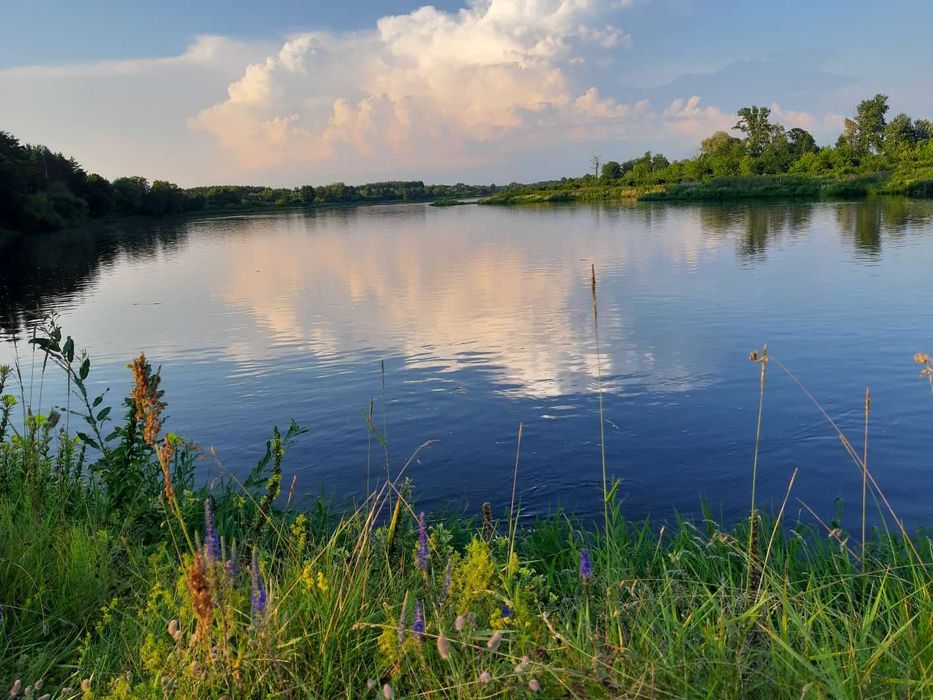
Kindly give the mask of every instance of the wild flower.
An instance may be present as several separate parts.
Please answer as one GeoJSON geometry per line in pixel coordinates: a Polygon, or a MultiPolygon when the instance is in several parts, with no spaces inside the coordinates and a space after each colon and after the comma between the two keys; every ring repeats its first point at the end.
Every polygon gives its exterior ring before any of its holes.
{"type": "Polygon", "coordinates": [[[528,686],[530,691],[536,693],[540,691],[540,684],[537,679],[534,678],[529,681],[528,686]]]}
{"type": "Polygon", "coordinates": [[[510,623],[513,615],[512,611],[508,605],[509,604],[503,604],[501,608],[501,617],[504,623],[510,623]]]}
{"type": "Polygon", "coordinates": [[[390,684],[385,683],[382,689],[382,693],[385,700],[392,700],[394,697],[394,692],[390,684]]]}
{"type": "Polygon", "coordinates": [[[526,655],[521,658],[520,662],[516,665],[514,670],[516,674],[522,674],[526,672],[530,664],[530,658],[526,655]]]}
{"type": "Polygon", "coordinates": [[[326,577],[321,570],[316,571],[309,563],[304,568],[301,574],[301,580],[309,591],[318,590],[323,593],[327,591],[329,587],[326,577]]]}
{"type": "Polygon", "coordinates": [[[497,650],[501,643],[503,639],[503,635],[500,631],[496,631],[493,635],[487,642],[487,648],[493,651],[497,650]]]}
{"type": "Polygon", "coordinates": [[[261,621],[265,615],[267,600],[267,595],[260,569],[256,550],[254,547],[251,562],[251,582],[252,586],[251,601],[253,619],[256,621],[261,621]]]}
{"type": "Polygon", "coordinates": [[[208,641],[213,617],[213,599],[210,585],[203,559],[200,552],[196,552],[189,568],[187,582],[192,606],[197,622],[195,640],[208,641]]]}
{"type": "Polygon", "coordinates": [[[489,683],[492,678],[491,674],[487,671],[483,671],[478,678],[479,682],[485,685],[489,683]]]}
{"type": "Polygon", "coordinates": [[[449,646],[447,638],[442,629],[437,636],[437,648],[440,656],[443,660],[447,660],[449,657],[449,646]]]}
{"type": "Polygon", "coordinates": [[[490,591],[493,587],[493,578],[495,574],[495,568],[488,541],[475,537],[467,546],[465,555],[457,565],[453,574],[451,593],[456,599],[456,604],[459,611],[469,610],[475,606],[481,609],[491,601],[490,591]]]}
{"type": "Polygon", "coordinates": [[[455,620],[454,627],[457,632],[462,632],[466,624],[466,617],[463,615],[458,615],[455,620]]]}
{"type": "Polygon", "coordinates": [[[579,574],[581,579],[586,583],[589,582],[592,577],[592,569],[589,551],[587,547],[581,548],[580,557],[579,574]]]}
{"type": "Polygon", "coordinates": [[[158,372],[153,373],[151,366],[145,357],[145,353],[141,353],[131,364],[134,380],[134,385],[131,396],[133,401],[136,413],[136,419],[142,421],[144,425],[143,430],[144,441],[151,446],[155,446],[162,423],[161,415],[166,405],[161,399],[165,392],[159,389],[160,377],[158,372]]]}
{"type": "Polygon", "coordinates": [[[91,687],[91,682],[89,678],[86,678],[81,681],[80,686],[82,691],[86,693],[90,691],[91,687]]]}
{"type": "Polygon", "coordinates": [[[413,635],[419,642],[424,640],[425,632],[425,623],[423,605],[422,601],[418,600],[415,604],[413,613],[412,630],[413,635]]]}
{"type": "Polygon", "coordinates": [[[169,465],[174,454],[175,448],[175,442],[170,436],[166,435],[161,443],[157,448],[158,460],[163,473],[164,489],[166,497],[170,502],[174,502],[174,495],[169,465]]]}
{"type": "Polygon", "coordinates": [[[21,679],[16,678],[13,683],[9,694],[11,698],[14,698],[20,694],[22,687],[22,683],[21,679]]]}
{"type": "Polygon", "coordinates": [[[482,503],[483,528],[484,539],[491,540],[495,533],[495,526],[493,520],[491,505],[489,502],[482,503]]]}
{"type": "Polygon", "coordinates": [[[216,529],[214,513],[211,498],[207,497],[204,501],[204,549],[207,562],[212,565],[220,559],[220,551],[218,534],[216,529]]]}
{"type": "Polygon", "coordinates": [[[424,572],[428,567],[430,554],[429,547],[429,543],[425,513],[421,511],[418,521],[418,534],[417,563],[418,569],[424,572]]]}

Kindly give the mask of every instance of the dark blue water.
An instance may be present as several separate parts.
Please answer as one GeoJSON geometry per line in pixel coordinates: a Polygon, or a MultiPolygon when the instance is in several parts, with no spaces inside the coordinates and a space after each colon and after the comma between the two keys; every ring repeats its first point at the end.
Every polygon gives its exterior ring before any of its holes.
{"type": "MultiPolygon", "coordinates": [[[[872,388],[869,465],[902,518],[914,525],[933,523],[933,506],[927,487],[933,452],[933,394],[911,359],[916,351],[933,351],[933,202],[891,199],[873,202],[707,206],[660,205],[526,208],[387,206],[153,224],[28,238],[3,248],[0,264],[0,362],[13,362],[12,332],[24,338],[29,326],[50,310],[91,355],[95,385],[112,387],[114,399],[129,389],[128,361],[141,350],[162,367],[170,418],[167,426],[204,446],[203,475],[247,472],[261,455],[273,425],[295,420],[309,429],[286,457],[286,484],[297,474],[296,493],[350,499],[385,472],[385,457],[362,418],[374,401],[375,423],[387,432],[390,472],[395,473],[427,441],[408,468],[420,504],[429,510],[451,504],[475,513],[484,499],[503,509],[509,502],[519,423],[523,424],[518,487],[526,515],[562,506],[585,515],[601,512],[597,366],[602,368],[609,472],[622,478],[623,511],[634,517],[697,513],[703,497],[727,521],[748,511],[760,369],[746,359],[750,350],[768,342],[769,354],[792,370],[861,449],[864,390],[872,388]],[[600,350],[596,353],[590,292],[590,264],[598,270],[600,350]]],[[[829,424],[774,361],[767,377],[758,500],[779,505],[794,467],[800,470],[789,507],[796,515],[800,499],[828,521],[842,505],[844,524],[858,520],[861,478],[829,424]]],[[[49,374],[43,388],[43,404],[64,402],[58,382],[49,374]]],[[[34,358],[21,342],[18,351],[29,378],[34,358]]]]}

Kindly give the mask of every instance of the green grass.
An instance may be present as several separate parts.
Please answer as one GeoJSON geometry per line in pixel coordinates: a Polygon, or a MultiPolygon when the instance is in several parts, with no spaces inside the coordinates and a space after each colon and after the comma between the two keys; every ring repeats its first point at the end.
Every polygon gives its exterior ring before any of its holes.
{"type": "Polygon", "coordinates": [[[506,205],[539,204],[573,202],[589,202],[625,200],[635,200],[650,192],[658,190],[658,186],[634,187],[624,186],[617,184],[593,184],[581,185],[575,181],[570,183],[541,186],[531,186],[499,193],[480,199],[478,203],[485,205],[506,205]]]}
{"type": "MultiPolygon", "coordinates": [[[[336,513],[320,502],[303,509],[289,506],[279,479],[300,429],[275,430],[261,461],[245,480],[196,486],[191,448],[171,434],[172,455],[161,452],[165,435],[145,437],[145,423],[160,411],[153,377],[127,402],[124,420],[102,416],[96,397],[88,396],[88,434],[70,436],[60,432],[54,414],[22,413],[23,404],[0,403],[0,682],[44,685],[31,696],[147,698],[152,697],[383,697],[385,684],[396,697],[615,697],[802,698],[929,697],[933,690],[933,601],[930,594],[931,542],[922,532],[906,540],[896,526],[871,533],[863,559],[849,533],[781,520],[784,510],[726,527],[710,517],[670,523],[628,522],[614,497],[607,499],[606,524],[596,529],[562,513],[514,528],[519,512],[504,510],[489,523],[461,514],[428,516],[423,534],[403,465],[390,465],[390,477],[356,506],[336,513]],[[210,497],[222,552],[215,563],[208,556],[204,504],[210,497]],[[592,577],[580,578],[582,549],[592,556],[592,577]],[[416,604],[424,610],[424,634],[412,630],[416,604]],[[266,593],[265,609],[256,613],[257,577],[266,593]],[[249,569],[255,552],[256,576],[249,569]]],[[[49,366],[65,371],[83,404],[87,370],[66,339],[51,330],[49,366]]],[[[0,395],[12,392],[14,373],[0,380],[0,395]]]]}
{"type": "Polygon", "coordinates": [[[578,180],[534,186],[498,193],[480,200],[479,204],[502,205],[535,204],[558,202],[615,201],[629,200],[648,201],[725,201],[764,199],[858,199],[877,194],[891,194],[925,197],[933,196],[933,168],[922,166],[901,166],[896,171],[859,174],[828,174],[814,175],[790,174],[720,177],[638,187],[615,184],[594,180],[578,180]]]}

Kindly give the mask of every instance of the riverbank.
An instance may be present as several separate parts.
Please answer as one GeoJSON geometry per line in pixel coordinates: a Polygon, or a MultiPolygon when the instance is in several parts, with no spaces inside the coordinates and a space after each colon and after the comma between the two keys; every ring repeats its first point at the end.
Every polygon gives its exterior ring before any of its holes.
{"type": "Polygon", "coordinates": [[[903,195],[917,197],[933,197],[933,168],[910,169],[843,176],[835,175],[763,175],[740,177],[724,177],[637,186],[631,186],[589,178],[522,188],[481,198],[478,203],[488,205],[509,205],[563,202],[628,201],[731,201],[758,199],[858,199],[876,195],[903,195]]]}
{"type": "MultiPolygon", "coordinates": [[[[50,694],[54,697],[408,697],[428,693],[461,697],[858,697],[901,694],[922,697],[933,691],[933,600],[930,595],[931,547],[926,535],[904,536],[895,522],[862,538],[814,518],[811,524],[782,522],[788,500],[771,516],[755,516],[730,527],[708,515],[702,522],[627,523],[616,485],[604,489],[606,512],[595,525],[559,514],[531,523],[520,520],[520,488],[475,514],[423,515],[403,466],[389,465],[389,481],[372,485],[356,507],[337,513],[322,503],[300,509],[287,479],[289,447],[308,438],[297,425],[275,430],[254,470],[242,481],[225,474],[208,485],[195,482],[196,448],[161,427],[166,404],[158,376],[142,355],[132,363],[134,387],[117,417],[89,390],[90,360],[76,355],[72,341],[52,327],[38,342],[54,369],[76,389],[72,406],[85,415],[81,432],[63,432],[67,419],[38,405],[22,415],[28,393],[0,402],[0,679],[12,686],[11,697],[50,694]]],[[[0,395],[15,395],[15,371],[0,372],[0,395]]],[[[753,358],[763,375],[767,354],[753,358]]]]}

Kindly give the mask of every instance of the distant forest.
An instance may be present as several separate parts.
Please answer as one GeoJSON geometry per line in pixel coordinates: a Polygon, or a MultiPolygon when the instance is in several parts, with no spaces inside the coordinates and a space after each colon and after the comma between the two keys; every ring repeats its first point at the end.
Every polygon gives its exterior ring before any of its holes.
{"type": "Polygon", "coordinates": [[[97,174],[88,174],[76,160],[41,145],[24,145],[9,133],[0,131],[0,231],[37,232],[56,230],[112,217],[144,216],[159,217],[196,212],[224,211],[278,207],[397,201],[426,201],[490,195],[498,190],[495,186],[445,185],[426,185],[421,181],[398,181],[371,183],[358,186],[336,183],[317,187],[309,185],[293,188],[224,185],[185,189],[164,180],[149,181],[139,176],[118,178],[112,182],[97,174]]]}
{"type": "Polygon", "coordinates": [[[481,200],[480,204],[514,204],[617,199],[660,200],[724,200],[784,197],[833,197],[858,198],[873,194],[897,194],[933,197],[933,122],[899,114],[888,120],[888,97],[878,94],[857,104],[854,115],[844,120],[843,129],[834,146],[819,147],[811,133],[801,128],[786,128],[772,121],[769,107],[751,106],[739,109],[733,135],[721,130],[702,140],[695,156],[673,162],[660,153],[645,152],[642,156],[625,161],[603,160],[595,153],[590,160],[590,173],[580,177],[567,177],[519,187],[512,186],[481,200]]]}
{"type": "Polygon", "coordinates": [[[598,169],[593,176],[606,180],[618,180],[631,185],[659,184],[716,177],[771,175],[786,173],[805,175],[836,173],[854,174],[889,171],[903,164],[933,166],[933,121],[913,118],[902,113],[887,121],[888,96],[878,94],[859,103],[853,116],[845,119],[843,130],[834,147],[820,147],[809,132],[801,128],[787,129],[771,121],[771,109],[752,105],[737,111],[738,121],[732,130],[740,135],[734,136],[722,131],[716,132],[701,142],[698,154],[694,158],[672,162],[661,154],[646,153],[641,157],[623,162],[608,161],[599,168],[596,156],[592,162],[598,169]]]}
{"type": "Polygon", "coordinates": [[[649,152],[624,162],[591,158],[592,173],[581,177],[547,181],[525,186],[514,183],[506,186],[426,185],[421,181],[391,181],[354,186],[341,183],[290,188],[251,186],[214,186],[183,189],[168,181],[123,176],[111,182],[98,174],[88,174],[76,160],[42,146],[23,145],[11,134],[0,131],[0,230],[27,232],[50,231],[117,216],[166,216],[186,213],[371,202],[453,200],[464,197],[483,197],[490,203],[615,197],[618,187],[654,188],[653,195],[667,196],[726,197],[764,193],[812,195],[827,192],[853,196],[873,191],[933,196],[933,122],[899,114],[888,120],[888,96],[879,94],[858,104],[834,146],[820,147],[810,133],[801,128],[786,129],[773,121],[768,107],[748,106],[737,111],[736,136],[720,130],[702,141],[695,157],[673,162],[660,153],[649,152]],[[789,177],[775,183],[773,176],[789,177]]]}

